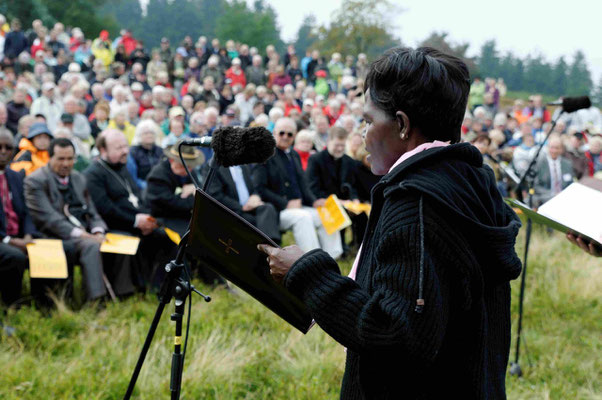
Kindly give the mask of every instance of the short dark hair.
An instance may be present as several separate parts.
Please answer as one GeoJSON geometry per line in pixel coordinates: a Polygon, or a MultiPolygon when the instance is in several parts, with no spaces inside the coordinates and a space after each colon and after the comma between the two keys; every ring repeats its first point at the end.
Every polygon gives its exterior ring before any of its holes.
{"type": "Polygon", "coordinates": [[[461,125],[465,114],[470,85],[468,68],[462,60],[429,47],[422,47],[417,49],[398,47],[387,51],[377,60],[372,63],[366,78],[365,90],[370,89],[370,99],[393,119],[397,111],[404,111],[408,116],[412,125],[418,127],[424,136],[432,140],[450,141],[455,144],[460,141],[461,125]]]}
{"type": "Polygon", "coordinates": [[[329,129],[328,134],[328,140],[341,139],[346,140],[348,136],[348,132],[344,128],[337,126],[333,126],[329,129]]]}
{"type": "Polygon", "coordinates": [[[106,149],[107,142],[106,139],[106,134],[105,136],[102,132],[97,136],[96,140],[95,145],[98,150],[102,149],[106,149]]]}
{"type": "Polygon", "coordinates": [[[48,150],[49,157],[53,157],[55,149],[57,146],[61,148],[72,147],[75,154],[75,147],[71,140],[66,138],[54,138],[50,143],[48,150]]]}

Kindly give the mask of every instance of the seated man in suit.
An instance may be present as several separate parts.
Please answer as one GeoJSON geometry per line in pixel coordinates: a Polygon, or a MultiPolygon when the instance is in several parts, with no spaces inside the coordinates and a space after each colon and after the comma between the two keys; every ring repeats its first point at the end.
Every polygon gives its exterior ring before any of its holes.
{"type": "MultiPolygon", "coordinates": [[[[329,129],[326,149],[310,156],[306,173],[311,191],[318,198],[326,198],[333,194],[341,199],[359,202],[356,186],[356,174],[357,166],[355,161],[345,153],[345,149],[348,133],[343,127],[334,126],[329,129]]],[[[354,240],[357,245],[361,243],[367,222],[367,217],[364,212],[357,215],[349,214],[353,224],[354,240]]],[[[341,237],[345,249],[344,230],[341,230],[341,237]]]]}
{"type": "MultiPolygon", "coordinates": [[[[150,207],[152,216],[159,219],[166,226],[182,235],[186,232],[194,204],[195,187],[180,160],[178,153],[178,143],[163,150],[165,158],[152,169],[147,177],[146,201],[150,207]]],[[[204,158],[198,149],[185,145],[182,149],[183,157],[190,171],[204,162],[204,158]]]]}
{"type": "Polygon", "coordinates": [[[82,268],[83,278],[88,299],[92,300],[101,298],[107,294],[103,279],[103,266],[100,249],[107,226],[97,212],[87,190],[84,176],[73,170],[75,159],[75,149],[73,144],[69,139],[59,138],[51,142],[49,148],[50,161],[47,165],[37,170],[25,179],[25,197],[26,203],[36,227],[45,235],[63,240],[67,258],[75,257],[82,268]],[[72,250],[75,254],[69,254],[72,250]]]}
{"type": "Polygon", "coordinates": [[[107,224],[111,231],[119,231],[142,238],[136,256],[135,268],[136,272],[134,279],[138,287],[143,288],[150,283],[154,264],[163,267],[175,246],[163,231],[157,229],[158,225],[155,219],[150,214],[143,201],[140,190],[128,170],[126,165],[129,149],[128,140],[122,132],[114,129],[107,129],[100,134],[96,141],[96,147],[100,153],[100,158],[92,163],[84,173],[90,195],[100,215],[107,224]],[[162,257],[157,257],[159,252],[163,252],[162,257]]]}
{"type": "Polygon", "coordinates": [[[240,216],[256,227],[277,243],[280,243],[280,237],[278,215],[273,205],[264,203],[259,195],[252,181],[251,170],[248,165],[240,165],[242,166],[219,167],[215,173],[208,189],[209,194],[240,216]]]}
{"type": "Polygon", "coordinates": [[[317,198],[327,198],[330,194],[335,194],[341,199],[347,199],[354,200],[358,199],[357,191],[355,187],[355,176],[356,164],[349,156],[345,154],[345,147],[348,134],[345,129],[337,126],[332,126],[329,130],[327,142],[325,149],[309,157],[307,171],[307,176],[310,189],[317,198]]]}
{"type": "Polygon", "coordinates": [[[321,198],[317,199],[309,189],[305,173],[302,169],[299,155],[292,148],[297,130],[295,121],[289,118],[280,118],[273,129],[276,141],[276,154],[264,164],[256,165],[253,172],[253,179],[259,193],[264,201],[271,203],[279,212],[281,230],[292,229],[297,245],[306,252],[316,248],[321,248],[327,252],[334,258],[338,258],[342,253],[342,245],[340,236],[337,232],[329,236],[323,227],[316,208],[324,205],[325,199],[321,198]]]}
{"type": "Polygon", "coordinates": [[[36,231],[26,206],[23,191],[23,181],[21,175],[8,167],[14,155],[14,147],[13,138],[10,132],[6,130],[0,130],[0,270],[0,292],[3,304],[9,306],[20,298],[22,286],[22,275],[28,264],[26,245],[32,242],[32,238],[36,231]]]}
{"type": "MultiPolygon", "coordinates": [[[[147,178],[147,187],[146,198],[151,210],[151,215],[157,219],[166,226],[182,235],[186,232],[195,203],[194,198],[196,189],[179,158],[178,151],[178,143],[165,149],[163,154],[167,157],[152,169],[147,178]]],[[[204,162],[204,157],[198,149],[190,146],[183,146],[182,151],[183,157],[190,171],[204,162]]],[[[208,269],[198,266],[198,271],[201,279],[206,283],[212,284],[225,282],[218,275],[208,269]]],[[[194,260],[187,259],[193,266],[197,264],[194,260]]]]}
{"type": "Polygon", "coordinates": [[[536,168],[536,175],[534,185],[535,195],[533,204],[537,207],[551,199],[571,184],[574,180],[574,174],[571,161],[562,156],[564,149],[562,141],[559,136],[551,136],[548,143],[547,155],[539,158],[536,168]]]}

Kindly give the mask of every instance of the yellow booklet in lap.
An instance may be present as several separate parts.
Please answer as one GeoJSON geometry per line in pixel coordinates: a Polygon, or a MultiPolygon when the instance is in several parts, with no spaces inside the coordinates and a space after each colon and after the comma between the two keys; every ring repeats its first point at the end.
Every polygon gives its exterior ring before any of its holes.
{"type": "Polygon", "coordinates": [[[61,240],[53,239],[36,239],[33,244],[27,244],[27,249],[29,260],[30,278],[59,278],[63,279],[68,277],[68,271],[66,258],[61,240]]]}
{"type": "Polygon", "coordinates": [[[330,195],[326,200],[325,206],[317,208],[318,212],[323,225],[326,231],[329,235],[339,231],[351,225],[351,221],[347,213],[336,195],[330,195]]]}
{"type": "Polygon", "coordinates": [[[100,251],[104,253],[112,253],[130,255],[135,255],[139,246],[140,238],[136,237],[119,234],[111,233],[107,233],[105,236],[105,241],[101,244],[100,251]]]}

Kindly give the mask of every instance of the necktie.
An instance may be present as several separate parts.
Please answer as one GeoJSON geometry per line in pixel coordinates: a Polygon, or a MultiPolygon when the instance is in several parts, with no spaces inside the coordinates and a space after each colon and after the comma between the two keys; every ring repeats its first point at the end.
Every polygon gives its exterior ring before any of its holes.
{"type": "Polygon", "coordinates": [[[558,163],[557,161],[553,161],[554,180],[553,191],[554,189],[554,194],[559,194],[562,190],[562,186],[559,173],[558,167],[558,163]]]}

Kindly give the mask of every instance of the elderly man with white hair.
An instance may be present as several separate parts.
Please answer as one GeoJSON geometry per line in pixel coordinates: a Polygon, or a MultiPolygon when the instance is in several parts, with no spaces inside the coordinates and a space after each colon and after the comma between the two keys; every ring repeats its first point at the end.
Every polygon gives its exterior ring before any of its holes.
{"type": "Polygon", "coordinates": [[[47,82],[42,85],[42,95],[33,101],[32,105],[30,108],[30,114],[33,115],[41,114],[45,117],[48,128],[53,131],[57,126],[63,111],[63,105],[60,99],[55,96],[56,85],[52,82],[47,82]]]}
{"type": "Polygon", "coordinates": [[[200,79],[203,80],[208,76],[213,77],[214,83],[216,87],[221,87],[223,80],[223,74],[222,70],[219,66],[219,56],[215,55],[209,57],[207,64],[201,68],[200,79]]]}
{"type": "Polygon", "coordinates": [[[128,96],[129,92],[127,88],[119,84],[113,87],[111,92],[112,96],[112,100],[110,102],[110,118],[114,118],[116,113],[121,110],[126,110],[127,113],[128,96]]]}
{"type": "Polygon", "coordinates": [[[78,112],[79,102],[75,96],[71,95],[67,95],[64,100],[64,113],[68,114],[73,116],[73,124],[72,133],[77,137],[83,141],[88,141],[91,136],[91,127],[89,123],[87,118],[82,114],[78,112]]]}
{"type": "Polygon", "coordinates": [[[262,65],[263,61],[260,55],[257,54],[252,57],[252,65],[248,66],[245,71],[245,75],[248,83],[252,83],[258,86],[261,85],[266,85],[267,81],[266,71],[262,65]]]}
{"type": "Polygon", "coordinates": [[[299,154],[292,148],[297,130],[295,121],[289,118],[281,118],[275,123],[274,134],[276,141],[276,154],[265,163],[256,165],[253,171],[253,181],[263,201],[270,203],[279,211],[281,231],[292,229],[297,245],[305,252],[320,247],[334,258],[338,258],[343,253],[341,238],[337,232],[329,236],[323,227],[316,208],[324,205],[326,199],[317,199],[309,188],[305,174],[302,168],[299,154]]]}

